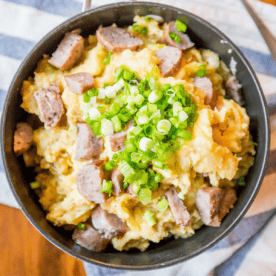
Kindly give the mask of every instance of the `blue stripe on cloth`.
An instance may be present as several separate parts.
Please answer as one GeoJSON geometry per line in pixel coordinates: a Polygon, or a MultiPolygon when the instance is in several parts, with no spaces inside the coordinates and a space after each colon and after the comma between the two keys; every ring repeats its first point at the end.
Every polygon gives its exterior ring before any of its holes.
{"type": "Polygon", "coordinates": [[[86,273],[87,276],[110,276],[114,275],[123,274],[127,272],[127,271],[122,270],[118,270],[106,268],[103,268],[99,266],[90,264],[83,261],[86,273]]]}
{"type": "Polygon", "coordinates": [[[20,60],[23,60],[28,53],[35,44],[34,42],[29,41],[22,39],[1,34],[0,35],[0,55],[6,56],[12,58],[20,60]]]}
{"type": "Polygon", "coordinates": [[[70,17],[79,13],[82,11],[82,4],[77,2],[73,0],[39,0],[41,1],[33,0],[9,0],[6,2],[11,2],[16,4],[28,6],[35,8],[42,11],[58,15],[70,17]]]}
{"type": "Polygon", "coordinates": [[[262,227],[258,230],[254,236],[250,238],[248,242],[239,249],[229,258],[224,262],[218,266],[214,269],[213,276],[221,276],[219,275],[228,276],[234,276],[242,264],[245,259],[248,252],[249,252],[256,242],[261,235],[263,231],[270,222],[276,215],[276,211],[275,209],[270,212],[271,214],[262,227]]]}
{"type": "Polygon", "coordinates": [[[249,61],[252,66],[256,72],[267,75],[271,76],[276,77],[276,65],[271,55],[267,54],[259,53],[261,52],[254,51],[250,49],[242,47],[239,47],[243,53],[249,61]]]}
{"type": "Polygon", "coordinates": [[[225,248],[232,246],[236,244],[245,243],[260,230],[270,217],[275,211],[271,210],[264,213],[243,219],[229,235],[216,245],[209,250],[213,250],[212,251],[225,248]]]}

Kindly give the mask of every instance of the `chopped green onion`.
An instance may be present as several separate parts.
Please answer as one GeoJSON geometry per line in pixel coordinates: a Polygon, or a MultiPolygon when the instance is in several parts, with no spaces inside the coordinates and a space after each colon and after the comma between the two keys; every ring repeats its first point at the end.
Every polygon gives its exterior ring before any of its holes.
{"type": "Polygon", "coordinates": [[[173,116],[177,116],[179,112],[183,110],[183,107],[181,103],[180,102],[176,102],[174,103],[173,104],[173,116]]]}
{"type": "Polygon", "coordinates": [[[151,90],[157,90],[158,88],[157,82],[155,78],[154,77],[150,77],[149,81],[148,82],[149,86],[151,90]]]}
{"type": "Polygon", "coordinates": [[[138,194],[138,197],[141,202],[145,205],[149,204],[151,201],[151,197],[152,193],[150,189],[148,188],[143,188],[142,190],[141,188],[138,194]]]}
{"type": "Polygon", "coordinates": [[[206,66],[203,64],[199,66],[196,72],[196,75],[200,77],[204,77],[206,75],[207,71],[206,66]]]}
{"type": "Polygon", "coordinates": [[[84,230],[85,230],[85,224],[83,223],[79,223],[77,226],[79,229],[84,230]]]}
{"type": "Polygon", "coordinates": [[[171,122],[169,120],[165,119],[160,121],[159,122],[157,125],[157,130],[163,134],[167,134],[170,131],[171,127],[171,122]]]}
{"type": "Polygon", "coordinates": [[[137,123],[142,125],[143,124],[147,124],[150,120],[147,115],[141,115],[139,116],[137,121],[139,122],[137,123]]]}
{"type": "Polygon", "coordinates": [[[119,165],[118,169],[123,175],[125,179],[125,181],[126,181],[132,177],[135,173],[134,169],[125,161],[124,161],[119,165]]]}
{"type": "Polygon", "coordinates": [[[105,170],[108,171],[109,171],[115,168],[116,164],[115,161],[111,160],[107,162],[104,166],[105,170]]]}
{"type": "Polygon", "coordinates": [[[111,52],[109,52],[108,55],[108,57],[103,60],[103,63],[106,65],[108,65],[110,62],[111,57],[113,53],[111,52]]]}
{"type": "Polygon", "coordinates": [[[158,202],[157,206],[157,210],[162,211],[160,212],[164,212],[167,208],[169,204],[169,203],[166,199],[162,199],[158,202]]]}
{"type": "Polygon", "coordinates": [[[169,32],[169,37],[170,35],[171,40],[175,41],[176,43],[180,43],[181,41],[180,35],[179,37],[176,33],[169,32]]]}
{"type": "Polygon", "coordinates": [[[181,192],[179,194],[178,192],[178,197],[182,200],[186,199],[185,198],[184,194],[181,192]]]}
{"type": "Polygon", "coordinates": [[[192,138],[192,133],[184,129],[185,130],[181,130],[177,132],[177,136],[183,139],[184,140],[190,141],[192,138]]]}
{"type": "Polygon", "coordinates": [[[145,18],[145,22],[147,23],[152,21],[154,19],[152,17],[148,16],[146,17],[145,18]]]}
{"type": "Polygon", "coordinates": [[[246,182],[245,184],[244,177],[240,177],[238,183],[240,186],[245,186],[246,182]]]}
{"type": "Polygon", "coordinates": [[[130,92],[133,96],[137,96],[139,93],[138,87],[136,86],[129,85],[131,86],[129,86],[130,92]]]}
{"type": "Polygon", "coordinates": [[[31,182],[30,185],[31,189],[35,189],[40,188],[40,183],[38,182],[31,182]]]}
{"type": "Polygon", "coordinates": [[[144,217],[149,226],[151,227],[156,224],[155,216],[154,212],[150,211],[152,210],[148,210],[144,213],[144,217]]]}
{"type": "Polygon", "coordinates": [[[103,182],[101,186],[101,193],[108,193],[110,196],[112,192],[113,182],[111,181],[103,180],[103,182]]]}
{"type": "Polygon", "coordinates": [[[112,124],[113,122],[114,131],[117,132],[122,130],[122,125],[120,120],[117,114],[116,116],[114,116],[111,120],[112,124]]]}
{"type": "Polygon", "coordinates": [[[107,83],[105,84],[104,84],[103,88],[105,89],[107,87],[111,85],[107,83]]]}
{"type": "Polygon", "coordinates": [[[101,122],[101,131],[103,135],[108,136],[113,134],[114,132],[113,125],[111,121],[107,119],[102,119],[101,122]]]}
{"type": "Polygon", "coordinates": [[[145,137],[144,137],[140,140],[139,144],[139,148],[143,151],[147,151],[151,149],[153,145],[153,143],[152,139],[145,137]]]}
{"type": "Polygon", "coordinates": [[[100,112],[96,107],[93,107],[89,109],[89,116],[91,120],[97,120],[100,116],[101,118],[101,114],[100,112]]]}
{"type": "Polygon", "coordinates": [[[139,94],[135,97],[134,101],[137,105],[141,105],[145,99],[141,94],[139,94]]]}
{"type": "Polygon", "coordinates": [[[259,144],[255,142],[253,142],[254,147],[255,146],[258,146],[259,144]]]}
{"type": "Polygon", "coordinates": [[[139,134],[142,130],[143,129],[139,126],[137,126],[133,128],[130,132],[130,134],[133,134],[135,136],[139,134]]]}
{"type": "Polygon", "coordinates": [[[140,185],[136,182],[134,182],[131,187],[132,187],[133,192],[136,194],[138,194],[138,193],[140,189],[140,185]]]}
{"type": "Polygon", "coordinates": [[[189,116],[185,113],[186,112],[182,110],[182,112],[181,110],[178,114],[178,117],[180,122],[184,122],[188,117],[189,116]]]}
{"type": "Polygon", "coordinates": [[[163,93],[157,90],[155,90],[151,92],[148,98],[148,101],[151,103],[155,103],[161,99],[163,95],[161,94],[163,93]]]}
{"type": "Polygon", "coordinates": [[[93,87],[93,88],[85,92],[85,94],[87,94],[91,97],[89,98],[93,97],[98,96],[99,93],[99,89],[95,87],[93,87]]]}
{"type": "Polygon", "coordinates": [[[74,134],[76,134],[78,129],[77,130],[77,126],[70,126],[69,131],[69,133],[74,134]]]}
{"type": "Polygon", "coordinates": [[[175,28],[176,28],[178,32],[182,32],[185,33],[187,29],[187,25],[179,20],[176,20],[175,24],[175,28]]]}
{"type": "Polygon", "coordinates": [[[126,189],[129,185],[129,183],[125,182],[124,181],[122,185],[123,189],[126,189]]]}
{"type": "Polygon", "coordinates": [[[144,35],[148,33],[148,28],[146,26],[142,26],[137,24],[134,24],[132,27],[134,32],[138,32],[144,35]]]}

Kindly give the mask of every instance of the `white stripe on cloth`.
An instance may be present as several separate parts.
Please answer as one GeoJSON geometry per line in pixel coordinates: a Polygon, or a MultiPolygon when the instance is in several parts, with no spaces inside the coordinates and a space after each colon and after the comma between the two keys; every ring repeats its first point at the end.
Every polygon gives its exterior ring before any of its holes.
{"type": "Polygon", "coordinates": [[[0,33],[7,35],[16,37],[31,41],[37,42],[47,33],[68,18],[57,15],[55,15],[38,10],[34,8],[8,2],[0,1],[0,16],[1,20],[0,29],[0,33]]]}
{"type": "Polygon", "coordinates": [[[276,226],[276,216],[274,216],[274,219],[269,223],[247,255],[242,264],[239,268],[235,275],[237,276],[252,275],[252,276],[257,275],[276,276],[276,266],[275,262],[276,258],[276,236],[275,232],[276,226]]]}
{"type": "MultiPolygon", "coordinates": [[[[0,89],[7,91],[16,72],[21,62],[21,61],[4,56],[0,55],[0,89]]],[[[0,25],[1,27],[1,23],[0,25]]]]}

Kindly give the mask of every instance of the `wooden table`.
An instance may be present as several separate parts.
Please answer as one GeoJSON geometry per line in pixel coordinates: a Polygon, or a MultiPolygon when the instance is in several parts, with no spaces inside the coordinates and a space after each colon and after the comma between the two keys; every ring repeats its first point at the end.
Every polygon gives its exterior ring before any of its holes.
{"type": "MultiPolygon", "coordinates": [[[[32,276],[72,276],[70,275],[79,276],[86,275],[82,262],[72,257],[58,249],[49,242],[30,224],[21,211],[14,208],[8,207],[0,204],[0,275],[5,276],[21,276],[25,275],[32,276]]],[[[276,188],[273,184],[276,174],[275,164],[276,158],[276,115],[271,118],[271,124],[272,134],[271,153],[268,170],[261,190],[258,195],[258,198],[262,198],[261,202],[265,202],[271,199],[266,191],[276,188]]],[[[254,214],[262,207],[254,203],[249,213],[254,214]]],[[[262,0],[264,2],[276,5],[276,0],[262,0]]]]}

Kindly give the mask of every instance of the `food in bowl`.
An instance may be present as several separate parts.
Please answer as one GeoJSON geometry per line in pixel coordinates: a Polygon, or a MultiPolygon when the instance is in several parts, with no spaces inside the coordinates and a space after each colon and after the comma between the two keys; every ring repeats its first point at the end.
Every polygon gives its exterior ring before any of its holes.
{"type": "Polygon", "coordinates": [[[249,130],[249,118],[242,106],[241,86],[217,54],[208,49],[197,49],[186,33],[187,26],[179,20],[162,24],[151,17],[135,16],[133,25],[123,29],[116,26],[100,27],[95,34],[83,39],[80,30],[67,33],[52,56],[45,55],[36,68],[34,76],[24,81],[21,91],[23,102],[21,107],[30,114],[26,121],[18,124],[14,136],[14,153],[22,155],[27,167],[33,167],[36,175],[35,180],[30,184],[37,194],[42,207],[47,213],[46,218],[55,225],[73,231],[72,239],[83,247],[96,252],[104,251],[108,244],[120,251],[135,248],[145,251],[151,242],[157,243],[166,237],[189,238],[204,224],[217,228],[236,201],[236,180],[247,174],[254,161],[255,149],[249,130]]]}

